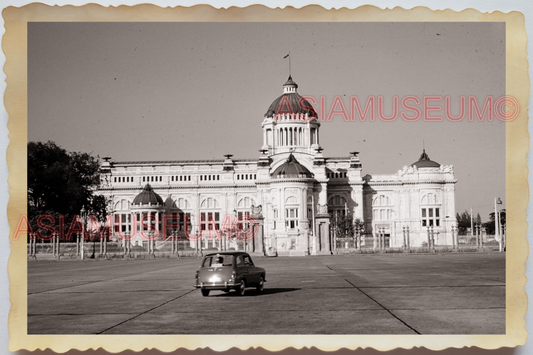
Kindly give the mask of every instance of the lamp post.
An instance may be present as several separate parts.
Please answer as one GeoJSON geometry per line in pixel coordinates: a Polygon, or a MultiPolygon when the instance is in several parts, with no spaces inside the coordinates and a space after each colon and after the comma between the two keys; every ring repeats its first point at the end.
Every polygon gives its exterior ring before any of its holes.
{"type": "Polygon", "coordinates": [[[476,226],[477,228],[477,234],[478,234],[480,250],[483,251],[483,238],[481,228],[481,224],[478,223],[476,226]]]}
{"type": "Polygon", "coordinates": [[[505,229],[507,225],[503,225],[501,230],[502,234],[502,237],[503,251],[506,251],[507,249],[507,234],[505,230],[505,229]]]}
{"type": "Polygon", "coordinates": [[[80,247],[80,259],[83,260],[84,258],[84,246],[85,232],[87,216],[87,211],[83,205],[81,211],[80,209],[80,213],[82,220],[82,231],[80,247]]]}
{"type": "Polygon", "coordinates": [[[499,197],[494,199],[495,215],[495,237],[499,244],[499,251],[502,252],[503,250],[503,246],[502,239],[500,233],[500,227],[499,214],[497,205],[500,204],[501,206],[502,202],[499,197]]]}
{"type": "Polygon", "coordinates": [[[361,222],[358,220],[356,220],[355,225],[355,246],[358,251],[362,250],[361,249],[361,234],[364,233],[364,227],[363,222],[361,222]]]}

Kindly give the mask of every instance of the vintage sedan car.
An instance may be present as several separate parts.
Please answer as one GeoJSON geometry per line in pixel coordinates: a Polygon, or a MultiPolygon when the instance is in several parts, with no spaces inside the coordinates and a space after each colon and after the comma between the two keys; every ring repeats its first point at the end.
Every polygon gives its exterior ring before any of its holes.
{"type": "Polygon", "coordinates": [[[237,291],[240,296],[244,295],[246,287],[255,287],[259,292],[263,291],[264,285],[266,281],[266,273],[265,269],[255,266],[249,254],[245,252],[233,251],[235,252],[216,252],[208,254],[204,257],[199,270],[196,273],[195,287],[201,289],[201,292],[204,297],[208,296],[211,290],[220,290],[228,292],[233,289],[237,291]]]}

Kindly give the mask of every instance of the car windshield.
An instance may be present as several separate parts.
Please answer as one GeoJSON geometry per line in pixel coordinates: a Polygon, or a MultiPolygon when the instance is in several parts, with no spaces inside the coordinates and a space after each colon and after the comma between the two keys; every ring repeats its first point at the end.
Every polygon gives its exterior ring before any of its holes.
{"type": "Polygon", "coordinates": [[[233,264],[233,255],[209,255],[211,256],[206,256],[203,262],[202,267],[213,267],[232,266],[233,264]]]}

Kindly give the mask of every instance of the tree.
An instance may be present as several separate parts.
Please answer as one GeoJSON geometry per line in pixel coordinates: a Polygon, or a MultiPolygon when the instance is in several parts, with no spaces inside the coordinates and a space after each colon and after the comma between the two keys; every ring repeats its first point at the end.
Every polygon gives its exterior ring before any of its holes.
{"type": "Polygon", "coordinates": [[[457,224],[458,226],[459,235],[465,235],[467,234],[467,230],[471,227],[471,216],[469,212],[465,210],[464,212],[460,213],[456,213],[457,224]]]}
{"type": "Polygon", "coordinates": [[[331,216],[330,221],[331,230],[337,238],[352,238],[354,235],[354,226],[353,221],[351,217],[342,215],[339,211],[333,211],[331,216]]]}
{"type": "Polygon", "coordinates": [[[100,218],[105,217],[105,200],[102,195],[97,197],[94,193],[100,182],[100,175],[99,171],[100,163],[98,157],[94,157],[87,153],[69,152],[58,146],[52,140],[45,143],[39,142],[28,142],[28,219],[33,230],[37,231],[37,217],[45,215],[52,216],[58,225],[60,216],[64,217],[64,230],[67,231],[74,216],[78,215],[83,205],[91,214],[95,214],[100,218]]]}
{"type": "MultiPolygon", "coordinates": [[[[489,214],[489,221],[483,224],[483,226],[488,234],[493,235],[495,235],[495,212],[493,212],[489,214]]],[[[506,222],[506,211],[507,210],[503,209],[500,212],[500,217],[501,227],[505,226],[506,222]]]]}

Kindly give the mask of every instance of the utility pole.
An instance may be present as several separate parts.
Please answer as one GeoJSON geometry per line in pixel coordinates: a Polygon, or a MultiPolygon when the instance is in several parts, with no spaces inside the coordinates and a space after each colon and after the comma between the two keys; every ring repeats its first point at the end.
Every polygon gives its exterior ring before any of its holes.
{"type": "Polygon", "coordinates": [[[471,236],[474,236],[474,232],[473,217],[472,206],[471,208],[470,218],[471,220],[471,236]]]}

